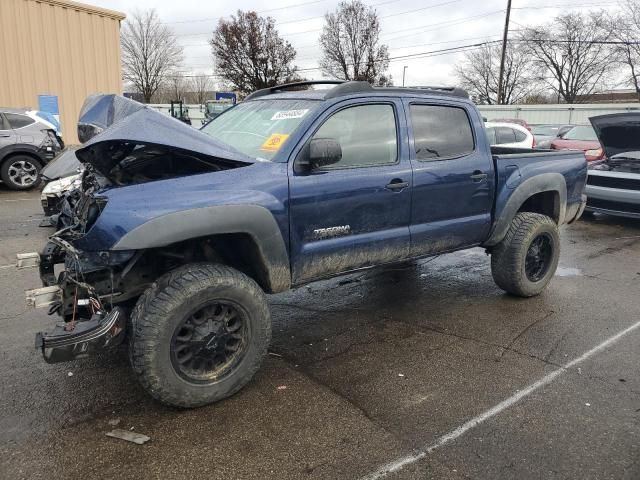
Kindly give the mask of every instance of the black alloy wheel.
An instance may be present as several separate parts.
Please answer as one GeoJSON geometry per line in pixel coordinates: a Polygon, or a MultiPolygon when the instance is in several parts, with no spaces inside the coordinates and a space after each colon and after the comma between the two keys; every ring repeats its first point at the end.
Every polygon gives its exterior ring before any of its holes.
{"type": "Polygon", "coordinates": [[[550,266],[553,255],[553,240],[547,233],[543,233],[534,238],[527,251],[525,262],[525,271],[528,279],[533,282],[537,282],[544,278],[550,266]]]}
{"type": "Polygon", "coordinates": [[[226,301],[216,300],[198,308],[190,314],[176,327],[171,342],[171,359],[173,367],[180,376],[191,383],[208,383],[219,380],[230,374],[239,363],[243,356],[250,341],[250,330],[246,314],[240,306],[226,301]]]}

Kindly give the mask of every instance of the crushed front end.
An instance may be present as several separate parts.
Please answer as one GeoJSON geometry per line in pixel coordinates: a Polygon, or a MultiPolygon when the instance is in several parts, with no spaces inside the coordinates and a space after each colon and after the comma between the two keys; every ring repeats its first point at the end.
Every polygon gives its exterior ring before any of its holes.
{"type": "Polygon", "coordinates": [[[27,304],[37,308],[48,308],[50,315],[58,315],[61,321],[49,332],[36,334],[36,347],[41,349],[46,361],[52,363],[84,357],[99,350],[120,344],[124,338],[126,325],[126,302],[137,295],[146,283],[139,278],[132,281],[138,283],[124,293],[124,288],[132,286],[125,281],[138,257],[134,251],[110,251],[88,252],[77,247],[77,241],[83,239],[105,206],[106,200],[97,193],[106,186],[106,181],[89,169],[83,174],[81,186],[65,199],[61,221],[62,228],[52,235],[41,253],[18,254],[18,268],[38,267],[43,287],[25,292],[27,304]]]}

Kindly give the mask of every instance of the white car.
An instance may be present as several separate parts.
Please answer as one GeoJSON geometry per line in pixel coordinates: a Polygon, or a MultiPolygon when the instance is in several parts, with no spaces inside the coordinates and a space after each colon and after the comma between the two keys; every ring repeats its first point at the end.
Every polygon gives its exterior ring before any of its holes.
{"type": "Polygon", "coordinates": [[[514,123],[490,122],[486,122],[485,125],[486,132],[491,146],[495,146],[517,148],[523,148],[530,149],[535,147],[535,136],[526,128],[514,123]]]}

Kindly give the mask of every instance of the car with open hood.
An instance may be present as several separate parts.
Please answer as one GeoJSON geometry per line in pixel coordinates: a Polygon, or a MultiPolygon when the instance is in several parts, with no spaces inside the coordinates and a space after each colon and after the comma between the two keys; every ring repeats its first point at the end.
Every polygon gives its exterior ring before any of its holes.
{"type": "Polygon", "coordinates": [[[587,211],[634,218],[640,218],[640,112],[629,112],[627,113],[604,115],[590,118],[590,120],[602,146],[606,156],[605,160],[591,164],[589,168],[586,191],[587,195],[587,211]]]}
{"type": "Polygon", "coordinates": [[[585,204],[586,161],[581,151],[554,152],[490,146],[481,114],[462,89],[435,87],[411,88],[374,87],[365,82],[300,82],[259,90],[197,130],[138,103],[113,95],[98,95],[85,101],[78,127],[83,146],[75,152],[84,169],[73,199],[65,198],[61,226],[40,252],[19,255],[19,268],[38,267],[43,287],[26,292],[29,305],[46,308],[62,321],[35,339],[47,363],[84,357],[127,340],[135,376],[150,395],[166,404],[192,408],[227,398],[247,384],[264,358],[271,338],[271,320],[266,295],[357,270],[481,246],[490,254],[493,279],[501,289],[523,298],[539,295],[553,278],[559,259],[559,227],[579,219],[585,204]]]}

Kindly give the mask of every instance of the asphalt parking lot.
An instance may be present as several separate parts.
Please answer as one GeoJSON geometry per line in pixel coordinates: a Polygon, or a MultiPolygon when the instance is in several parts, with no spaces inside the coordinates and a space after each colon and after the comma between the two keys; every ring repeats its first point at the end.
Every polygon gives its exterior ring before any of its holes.
{"type": "Polygon", "coordinates": [[[36,270],[15,271],[15,253],[40,250],[50,230],[37,227],[42,217],[37,192],[14,193],[0,187],[0,478],[86,478],[345,479],[378,478],[409,479],[541,479],[640,479],[640,308],[640,222],[599,216],[562,229],[561,268],[545,294],[525,300],[508,296],[494,285],[485,253],[477,249],[403,265],[358,273],[272,296],[273,340],[270,354],[254,381],[234,398],[209,407],[187,411],[166,408],[148,398],[130,375],[124,350],[72,363],[47,365],[33,347],[34,335],[54,322],[44,311],[25,308],[23,290],[40,286],[36,270]],[[143,446],[105,436],[115,425],[151,436],[143,446]]]}

